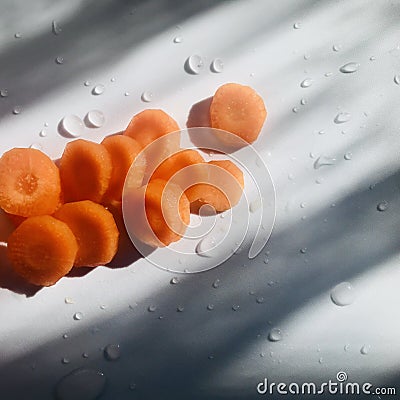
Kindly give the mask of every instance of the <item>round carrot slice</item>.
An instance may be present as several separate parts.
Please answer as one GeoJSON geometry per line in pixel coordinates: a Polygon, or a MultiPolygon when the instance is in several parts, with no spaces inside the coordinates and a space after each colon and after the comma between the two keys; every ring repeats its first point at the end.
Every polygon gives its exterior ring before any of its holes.
{"type": "Polygon", "coordinates": [[[101,202],[105,193],[108,188],[112,172],[112,164],[111,157],[105,147],[101,144],[80,139],[67,143],[60,162],[60,169],[61,183],[65,201],[67,202],[83,200],[91,200],[95,202],[101,202]]]}
{"type": "Polygon", "coordinates": [[[206,182],[196,184],[186,190],[185,193],[191,204],[191,211],[198,214],[202,206],[209,205],[213,207],[216,212],[223,212],[235,206],[240,201],[244,186],[244,181],[243,172],[234,163],[229,160],[215,160],[207,163],[208,171],[207,175],[208,177],[206,182]]]}
{"type": "Polygon", "coordinates": [[[142,242],[152,247],[163,247],[179,240],[183,235],[190,220],[190,204],[186,196],[183,192],[179,185],[160,179],[156,179],[150,181],[147,185],[140,188],[128,189],[124,194],[124,219],[129,233],[133,235],[142,242]]]}
{"type": "Polygon", "coordinates": [[[93,267],[106,264],[110,262],[117,252],[118,244],[119,232],[112,214],[102,206],[91,201],[82,201],[64,204],[54,215],[54,217],[66,223],[69,227],[75,236],[78,244],[78,250],[74,264],[75,267],[93,267]]]}
{"type": "MultiPolygon", "coordinates": [[[[108,205],[109,202],[121,201],[122,197],[122,192],[127,173],[141,150],[141,147],[137,141],[128,136],[120,135],[113,135],[105,138],[101,144],[105,146],[111,157],[112,163],[112,172],[110,182],[105,197],[105,201],[108,205]]],[[[131,173],[131,181],[134,176],[134,183],[132,180],[130,184],[135,184],[137,187],[141,187],[146,165],[145,162],[139,162],[135,164],[135,174],[131,173]]]]}
{"type": "Polygon", "coordinates": [[[0,160],[0,207],[8,213],[24,217],[41,215],[53,213],[59,204],[61,191],[59,170],[50,158],[39,150],[28,148],[15,148],[4,153],[0,160]]]}
{"type": "Polygon", "coordinates": [[[50,216],[35,216],[27,219],[18,226],[8,239],[7,253],[15,272],[34,285],[43,286],[51,286],[70,271],[73,265],[78,248],[77,242],[74,235],[70,229],[65,223],[50,216]]]}
{"type": "MultiPolygon", "coordinates": [[[[262,98],[257,94],[255,90],[248,86],[244,86],[236,83],[229,83],[223,85],[218,89],[213,97],[210,107],[210,118],[212,127],[230,132],[238,136],[248,143],[253,143],[258,137],[267,116],[267,112],[262,98]]],[[[231,137],[232,144],[237,144],[238,141],[231,137]]],[[[222,138],[224,142],[228,141],[225,135],[222,138]]]]}

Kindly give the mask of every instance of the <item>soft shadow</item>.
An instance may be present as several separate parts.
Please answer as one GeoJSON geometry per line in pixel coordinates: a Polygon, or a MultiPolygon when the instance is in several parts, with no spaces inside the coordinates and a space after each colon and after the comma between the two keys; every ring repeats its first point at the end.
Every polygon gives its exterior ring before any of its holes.
{"type": "Polygon", "coordinates": [[[209,111],[213,96],[210,97],[202,100],[194,104],[191,108],[189,112],[188,117],[186,124],[187,128],[200,127],[211,127],[210,118],[210,113],[209,111]]]}

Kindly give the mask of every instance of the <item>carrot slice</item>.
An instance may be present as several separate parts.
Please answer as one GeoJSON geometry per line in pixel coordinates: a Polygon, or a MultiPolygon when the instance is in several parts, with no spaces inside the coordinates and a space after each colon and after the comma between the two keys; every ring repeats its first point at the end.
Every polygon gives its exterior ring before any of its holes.
{"type": "Polygon", "coordinates": [[[111,213],[102,206],[91,201],[86,200],[82,201],[64,204],[54,215],[54,217],[66,223],[74,234],[78,244],[78,250],[74,264],[75,267],[93,267],[106,264],[111,261],[117,251],[118,245],[119,232],[111,213]]]}
{"type": "Polygon", "coordinates": [[[70,271],[73,265],[78,248],[77,242],[74,235],[70,229],[65,223],[50,216],[45,215],[32,217],[24,221],[9,237],[7,249],[8,257],[16,273],[34,285],[43,286],[51,286],[70,271]]]}
{"type": "MultiPolygon", "coordinates": [[[[113,135],[107,137],[101,142],[110,154],[112,162],[112,172],[110,182],[105,197],[105,201],[107,204],[111,202],[120,202],[122,198],[122,192],[127,173],[141,150],[141,147],[137,141],[128,136],[120,135],[113,135]]],[[[131,184],[141,187],[146,165],[142,156],[140,162],[135,163],[135,173],[131,173],[131,184]]]]}
{"type": "Polygon", "coordinates": [[[190,204],[186,196],[183,192],[179,185],[160,179],[153,179],[145,187],[129,189],[124,194],[124,217],[128,232],[133,235],[142,242],[152,247],[160,247],[167,246],[173,242],[178,241],[184,234],[190,219],[190,204]]]}
{"type": "Polygon", "coordinates": [[[111,157],[105,147],[101,144],[96,143],[81,139],[78,139],[67,144],[60,162],[60,172],[62,188],[65,201],[67,202],[83,200],[91,200],[95,202],[100,202],[108,188],[112,172],[112,164],[111,157]]]}
{"type": "Polygon", "coordinates": [[[39,150],[28,148],[15,148],[4,153],[0,160],[0,207],[8,213],[25,217],[48,214],[53,213],[59,204],[61,188],[60,181],[59,170],[50,158],[39,150]]]}
{"type": "Polygon", "coordinates": [[[194,213],[199,213],[202,206],[209,205],[213,207],[216,212],[222,212],[227,210],[236,205],[240,201],[244,186],[244,181],[243,172],[234,163],[229,160],[215,160],[207,163],[208,177],[206,182],[202,183],[198,183],[187,189],[185,193],[191,204],[191,211],[194,213]]]}
{"type": "MultiPolygon", "coordinates": [[[[210,107],[210,118],[212,127],[230,132],[238,136],[248,143],[252,143],[257,139],[259,135],[267,115],[267,112],[262,98],[257,94],[255,90],[248,86],[244,86],[236,83],[228,83],[219,87],[213,97],[210,107]]],[[[232,146],[238,144],[238,140],[233,137],[229,139],[224,135],[220,135],[224,142],[231,142],[232,146]]]]}

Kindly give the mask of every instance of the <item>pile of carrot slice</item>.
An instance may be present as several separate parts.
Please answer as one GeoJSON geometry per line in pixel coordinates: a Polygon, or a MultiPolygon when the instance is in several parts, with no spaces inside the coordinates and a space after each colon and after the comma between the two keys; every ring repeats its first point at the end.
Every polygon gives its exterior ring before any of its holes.
{"type": "MultiPolygon", "coordinates": [[[[74,267],[94,267],[111,262],[117,251],[120,232],[108,207],[121,208],[124,193],[132,208],[127,218],[133,218],[134,234],[142,242],[153,247],[166,246],[182,238],[189,223],[190,213],[199,213],[202,206],[210,206],[217,212],[224,211],[239,203],[244,187],[243,173],[237,165],[228,160],[206,162],[200,152],[194,149],[180,149],[179,127],[175,120],[160,109],[147,109],[135,115],[123,133],[108,136],[100,143],[80,139],[67,143],[58,166],[42,151],[29,148],[14,148],[4,153],[0,160],[0,206],[9,216],[16,227],[7,240],[8,257],[15,272],[34,285],[50,287],[74,267]],[[165,137],[164,144],[147,153],[144,149],[161,137],[165,137]],[[129,170],[129,182],[125,182],[129,170]],[[151,163],[156,168],[149,168],[151,163]]],[[[251,87],[230,83],[220,87],[214,95],[210,108],[210,122],[212,127],[230,131],[249,144],[257,139],[266,117],[265,105],[260,97],[251,87]]]]}

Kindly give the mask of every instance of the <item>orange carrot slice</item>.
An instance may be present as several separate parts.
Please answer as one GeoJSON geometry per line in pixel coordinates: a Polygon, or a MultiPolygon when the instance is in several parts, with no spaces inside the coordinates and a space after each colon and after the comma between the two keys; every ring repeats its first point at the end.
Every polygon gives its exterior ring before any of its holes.
{"type": "Polygon", "coordinates": [[[111,213],[102,206],[91,201],[82,201],[64,204],[54,215],[54,217],[66,223],[69,227],[75,236],[78,244],[78,250],[74,264],[75,267],[93,267],[106,264],[111,261],[117,251],[119,232],[111,213]]]}
{"type": "Polygon", "coordinates": [[[178,184],[168,183],[164,180],[160,179],[155,179],[150,181],[147,185],[140,188],[134,188],[124,192],[124,217],[128,232],[133,235],[142,242],[152,247],[160,247],[167,246],[173,242],[178,241],[183,235],[189,223],[190,217],[190,203],[178,184]]]}
{"type": "MultiPolygon", "coordinates": [[[[236,83],[229,83],[223,85],[218,89],[213,97],[210,107],[210,118],[212,127],[230,132],[238,136],[248,143],[252,143],[257,139],[259,135],[267,115],[267,112],[262,98],[257,94],[255,90],[248,86],[244,86],[236,83]]],[[[234,145],[239,142],[233,137],[227,140],[224,134],[221,138],[226,142],[230,142],[234,145]]]]}
{"type": "MultiPolygon", "coordinates": [[[[137,141],[128,136],[120,135],[113,135],[105,138],[101,144],[105,146],[111,157],[112,163],[112,172],[110,182],[105,197],[105,203],[116,202],[114,201],[120,202],[122,198],[122,192],[127,173],[141,150],[141,147],[137,141]]],[[[143,158],[141,158],[141,162],[135,163],[135,173],[131,173],[131,184],[139,187],[141,187],[146,165],[143,158]]]]}
{"type": "Polygon", "coordinates": [[[235,206],[240,201],[244,186],[244,181],[243,172],[234,163],[229,160],[215,160],[207,163],[208,177],[206,182],[196,184],[186,190],[185,193],[191,204],[191,211],[194,213],[199,213],[202,206],[209,205],[213,207],[216,212],[223,212],[235,206]]]}
{"type": "Polygon", "coordinates": [[[78,248],[77,242],[71,230],[65,223],[50,216],[36,216],[27,219],[12,233],[8,239],[8,245],[7,249],[8,257],[16,273],[34,285],[43,286],[51,286],[70,271],[73,265],[78,248]]]}
{"type": "Polygon", "coordinates": [[[27,148],[15,148],[4,153],[0,160],[0,207],[8,213],[25,217],[48,214],[53,213],[59,204],[61,191],[59,170],[49,157],[40,151],[35,149],[27,148]]]}
{"type": "Polygon", "coordinates": [[[60,162],[60,172],[62,188],[65,201],[67,202],[83,200],[91,200],[95,202],[100,202],[108,188],[112,172],[112,164],[111,157],[105,147],[100,144],[81,139],[78,139],[67,144],[60,162]]]}

